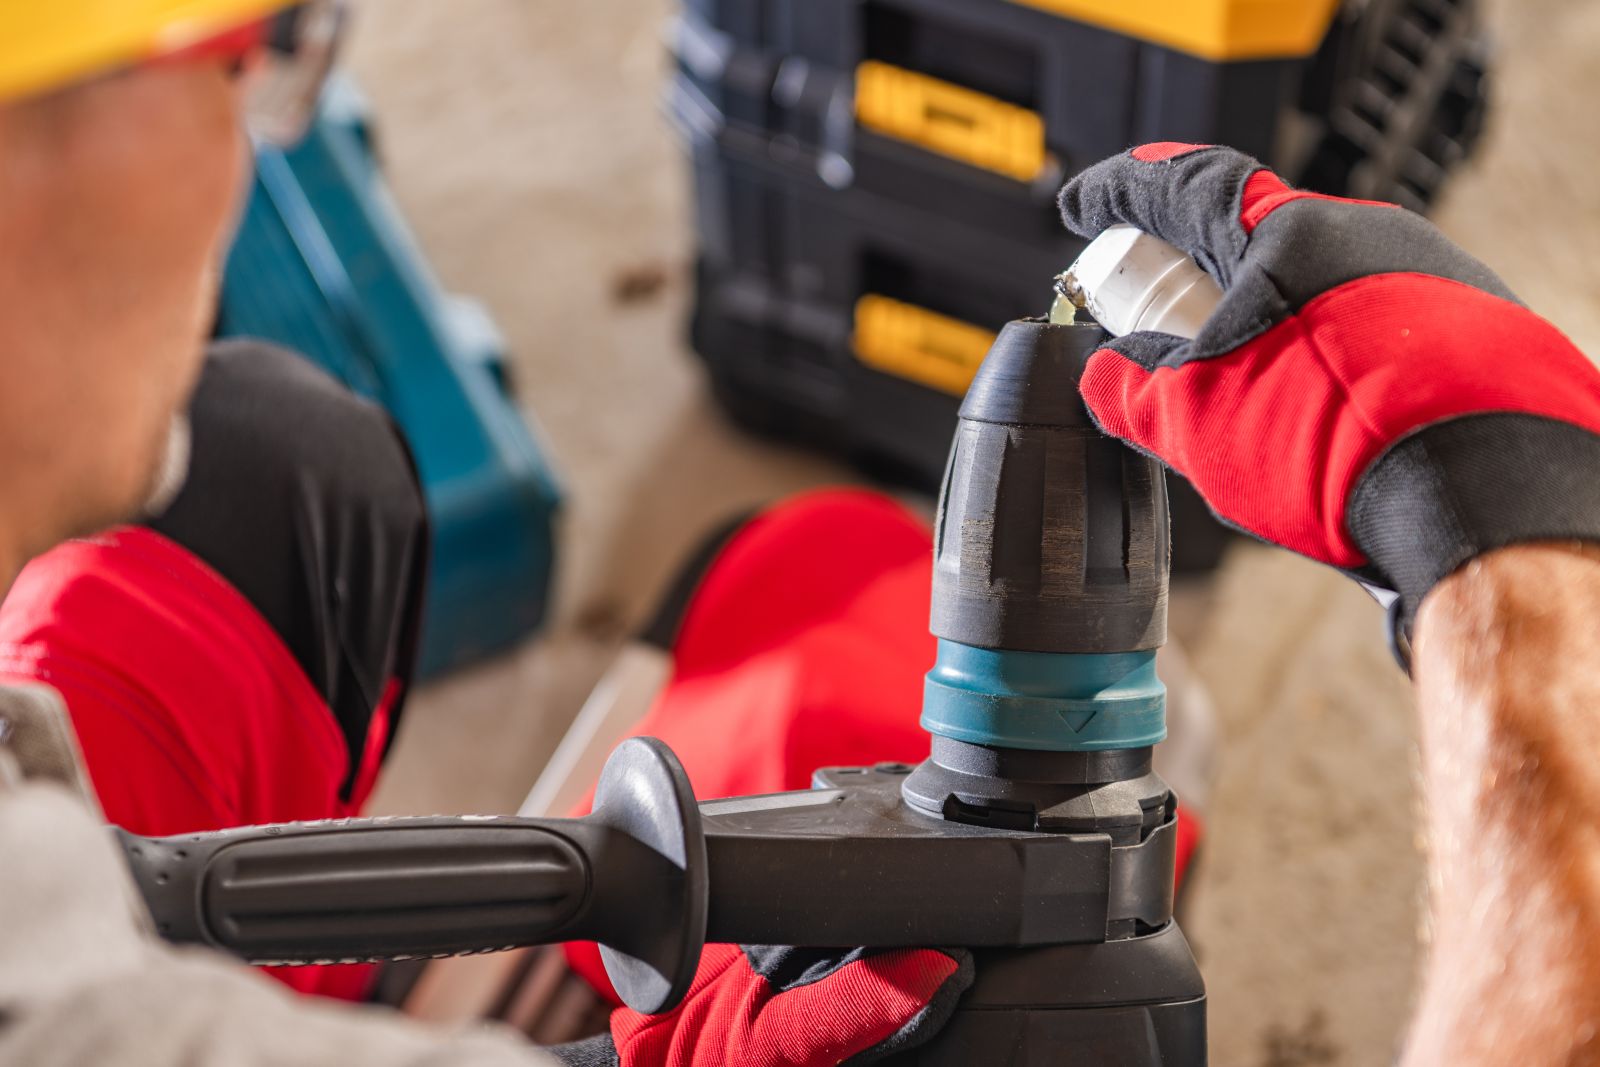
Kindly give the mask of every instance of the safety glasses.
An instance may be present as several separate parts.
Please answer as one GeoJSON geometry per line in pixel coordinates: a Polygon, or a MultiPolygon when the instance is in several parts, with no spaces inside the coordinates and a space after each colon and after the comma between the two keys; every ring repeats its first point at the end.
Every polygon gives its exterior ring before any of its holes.
{"type": "Polygon", "coordinates": [[[160,60],[218,59],[231,62],[244,83],[246,122],[251,135],[277,146],[291,146],[303,137],[310,124],[322,88],[335,59],[346,22],[345,0],[308,0],[264,18],[164,53],[160,60]]]}

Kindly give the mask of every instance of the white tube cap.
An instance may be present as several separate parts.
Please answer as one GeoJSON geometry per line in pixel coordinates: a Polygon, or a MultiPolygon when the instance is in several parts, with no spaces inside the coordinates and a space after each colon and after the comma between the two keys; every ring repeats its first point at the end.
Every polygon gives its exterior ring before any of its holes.
{"type": "Polygon", "coordinates": [[[1221,289],[1187,254],[1162,240],[1124,223],[1109,227],[1087,246],[1067,273],[1066,283],[1093,317],[1112,334],[1119,336],[1138,331],[1157,331],[1193,339],[1224,296],[1221,289]]]}

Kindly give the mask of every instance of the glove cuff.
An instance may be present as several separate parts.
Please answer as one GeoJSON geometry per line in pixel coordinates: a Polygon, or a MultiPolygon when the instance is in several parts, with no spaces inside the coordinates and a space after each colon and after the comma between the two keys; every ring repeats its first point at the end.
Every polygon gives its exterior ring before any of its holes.
{"type": "Polygon", "coordinates": [[[1401,636],[1408,639],[1421,601],[1436,584],[1473,559],[1497,548],[1538,541],[1600,541],[1600,434],[1555,419],[1520,413],[1479,413],[1434,423],[1416,430],[1387,449],[1361,476],[1347,506],[1346,521],[1352,538],[1368,558],[1378,578],[1401,595],[1395,622],[1401,636]]]}

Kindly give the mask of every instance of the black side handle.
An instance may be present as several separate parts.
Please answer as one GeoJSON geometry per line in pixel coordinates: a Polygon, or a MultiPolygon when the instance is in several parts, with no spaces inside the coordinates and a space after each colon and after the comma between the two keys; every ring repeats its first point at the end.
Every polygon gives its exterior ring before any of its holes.
{"type": "Polygon", "coordinates": [[[703,946],[708,902],[705,849],[698,810],[680,764],[663,743],[634,738],[616,749],[601,776],[594,814],[580,820],[472,816],[351,820],[255,827],[154,839],[115,830],[159,931],[167,940],[206,944],[257,963],[320,963],[451,955],[578,939],[600,941],[615,985],[626,1003],[643,1012],[665,1011],[688,990],[703,946]]]}

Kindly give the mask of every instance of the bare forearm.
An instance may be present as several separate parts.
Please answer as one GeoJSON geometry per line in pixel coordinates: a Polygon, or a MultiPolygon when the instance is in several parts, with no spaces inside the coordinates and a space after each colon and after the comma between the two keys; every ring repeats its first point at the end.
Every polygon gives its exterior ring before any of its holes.
{"type": "Polygon", "coordinates": [[[1600,550],[1550,545],[1517,547],[1489,554],[1440,584],[1424,603],[1418,621],[1415,659],[1432,858],[1434,943],[1423,995],[1406,1058],[1407,1065],[1542,1065],[1600,1063],[1600,695],[1600,550]]]}

